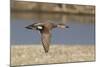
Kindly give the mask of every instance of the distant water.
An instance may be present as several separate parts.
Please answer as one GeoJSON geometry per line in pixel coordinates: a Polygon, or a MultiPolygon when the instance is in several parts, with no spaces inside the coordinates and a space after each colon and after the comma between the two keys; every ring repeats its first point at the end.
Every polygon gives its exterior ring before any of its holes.
{"type": "Polygon", "coordinates": [[[25,28],[24,27],[33,23],[34,22],[38,22],[42,20],[50,20],[51,22],[58,23],[64,23],[70,27],[68,29],[64,29],[56,28],[57,29],[52,30],[52,34],[51,43],[54,44],[94,44],[95,42],[95,23],[94,16],[86,16],[82,15],[84,16],[80,15],[82,16],[78,15],[77,16],[73,15],[67,15],[63,14],[65,15],[59,14],[32,14],[34,13],[30,14],[31,13],[27,14],[27,13],[20,14],[14,13],[16,14],[12,14],[11,19],[11,44],[37,44],[41,43],[40,36],[40,35],[38,31],[34,31],[34,32],[30,30],[28,30],[25,28]]]}

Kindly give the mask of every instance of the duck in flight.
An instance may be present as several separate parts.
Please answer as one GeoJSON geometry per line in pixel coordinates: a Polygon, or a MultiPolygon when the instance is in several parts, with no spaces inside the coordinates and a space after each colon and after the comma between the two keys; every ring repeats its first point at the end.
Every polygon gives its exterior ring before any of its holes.
{"type": "Polygon", "coordinates": [[[52,29],[59,27],[60,28],[69,28],[69,26],[65,26],[64,24],[56,24],[48,22],[43,22],[45,23],[34,23],[25,27],[26,28],[32,30],[36,30],[40,31],[41,37],[41,39],[45,53],[48,53],[50,44],[50,39],[51,41],[50,37],[51,39],[51,33],[52,29]]]}

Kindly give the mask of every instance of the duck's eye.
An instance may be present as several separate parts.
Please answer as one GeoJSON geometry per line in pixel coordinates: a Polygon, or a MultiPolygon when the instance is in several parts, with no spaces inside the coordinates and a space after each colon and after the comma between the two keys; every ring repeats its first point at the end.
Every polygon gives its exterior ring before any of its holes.
{"type": "Polygon", "coordinates": [[[38,29],[43,29],[43,27],[41,26],[37,26],[38,29]]]}

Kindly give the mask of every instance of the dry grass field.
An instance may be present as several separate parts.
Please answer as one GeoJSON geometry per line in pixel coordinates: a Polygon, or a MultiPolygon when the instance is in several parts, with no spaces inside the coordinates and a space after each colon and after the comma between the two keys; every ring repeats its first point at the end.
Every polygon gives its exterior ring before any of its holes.
{"type": "Polygon", "coordinates": [[[49,51],[46,55],[42,46],[42,45],[15,45],[11,46],[11,66],[22,65],[28,65],[32,64],[30,65],[35,64],[35,65],[38,64],[45,64],[60,63],[74,62],[85,61],[95,61],[95,46],[93,45],[52,45],[51,44],[50,49],[49,51]]]}

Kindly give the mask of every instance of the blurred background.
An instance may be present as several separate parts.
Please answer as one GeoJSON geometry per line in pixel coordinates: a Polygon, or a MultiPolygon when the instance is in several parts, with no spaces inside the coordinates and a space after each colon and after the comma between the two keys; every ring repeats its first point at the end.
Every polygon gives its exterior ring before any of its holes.
{"type": "Polygon", "coordinates": [[[29,2],[21,1],[11,0],[11,23],[11,45],[17,45],[24,44],[22,45],[31,44],[41,44],[40,35],[38,31],[33,31],[35,32],[25,29],[24,27],[31,24],[36,22],[47,21],[49,20],[50,22],[57,23],[62,23],[69,26],[69,28],[67,29],[63,29],[57,28],[53,30],[52,29],[52,34],[51,43],[54,44],[63,44],[67,45],[69,44],[73,45],[77,44],[84,45],[94,45],[95,43],[95,6],[91,5],[83,5],[67,4],[48,3],[36,2],[29,2]]]}

